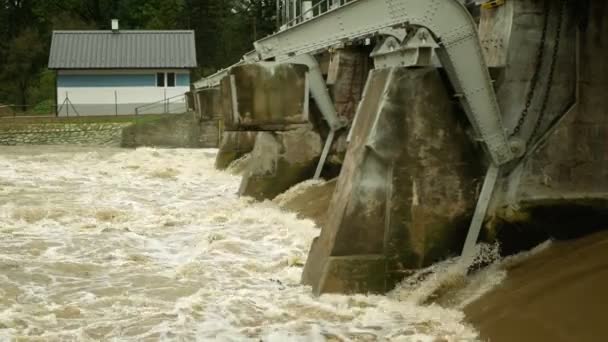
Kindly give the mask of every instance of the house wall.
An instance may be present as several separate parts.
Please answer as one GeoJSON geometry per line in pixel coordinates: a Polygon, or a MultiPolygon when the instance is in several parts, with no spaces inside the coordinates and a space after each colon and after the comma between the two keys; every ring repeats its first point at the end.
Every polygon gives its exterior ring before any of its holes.
{"type": "Polygon", "coordinates": [[[137,107],[140,114],[181,113],[187,111],[185,97],[181,96],[190,90],[190,76],[189,71],[176,69],[160,69],[156,70],[58,70],[57,75],[57,95],[58,115],[62,116],[121,115],[134,115],[137,107]],[[176,76],[175,87],[168,87],[165,79],[165,86],[158,87],[156,81],[156,73],[167,73],[174,72],[176,76]],[[168,99],[167,104],[163,103],[163,99],[168,99]],[[180,96],[174,99],[169,98],[180,96]]]}

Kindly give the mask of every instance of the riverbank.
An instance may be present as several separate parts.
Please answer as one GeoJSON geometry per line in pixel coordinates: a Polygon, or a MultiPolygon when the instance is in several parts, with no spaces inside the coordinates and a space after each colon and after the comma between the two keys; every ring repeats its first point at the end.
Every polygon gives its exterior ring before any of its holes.
{"type": "Polygon", "coordinates": [[[578,240],[553,242],[551,246],[521,262],[507,268],[508,276],[500,285],[469,305],[464,310],[469,321],[479,330],[482,340],[496,342],[509,341],[531,342],[588,341],[608,341],[608,331],[606,315],[608,304],[608,232],[600,232],[578,240]]]}
{"type": "Polygon", "coordinates": [[[77,145],[110,146],[118,147],[123,144],[123,132],[127,127],[146,125],[162,119],[164,115],[147,115],[145,116],[107,116],[73,117],[17,117],[0,119],[0,145],[10,146],[27,145],[77,145]]]}
{"type": "Polygon", "coordinates": [[[26,117],[0,118],[0,145],[10,146],[29,145],[75,145],[121,147],[127,147],[131,148],[148,146],[155,147],[182,148],[202,148],[217,147],[219,140],[218,121],[210,121],[200,122],[191,112],[182,114],[156,114],[133,116],[95,116],[73,117],[26,117]]]}

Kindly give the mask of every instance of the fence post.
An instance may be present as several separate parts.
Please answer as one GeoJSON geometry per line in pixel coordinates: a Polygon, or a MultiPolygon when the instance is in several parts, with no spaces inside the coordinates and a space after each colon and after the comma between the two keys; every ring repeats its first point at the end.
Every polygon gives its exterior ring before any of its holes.
{"type": "Polygon", "coordinates": [[[117,96],[117,92],[115,89],[114,93],[115,101],[115,115],[118,116],[118,109],[117,96]]]}
{"type": "Polygon", "coordinates": [[[164,89],[164,114],[167,114],[167,96],[166,89],[164,89]]]}

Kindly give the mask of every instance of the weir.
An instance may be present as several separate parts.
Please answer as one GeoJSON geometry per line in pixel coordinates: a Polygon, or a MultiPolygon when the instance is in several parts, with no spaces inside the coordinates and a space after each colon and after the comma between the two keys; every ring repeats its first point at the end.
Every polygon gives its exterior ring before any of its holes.
{"type": "MultiPolygon", "coordinates": [[[[606,53],[605,34],[599,13],[608,12],[601,1],[589,1],[587,8],[569,1],[512,0],[478,8],[472,13],[458,0],[353,0],[302,11],[278,32],[254,43],[255,49],[235,65],[196,83],[197,93],[213,90],[220,99],[215,111],[220,111],[226,128],[216,166],[224,169],[235,159],[249,157],[240,193],[260,200],[273,198],[297,183],[315,177],[338,178],[320,236],[313,242],[302,279],[317,292],[385,292],[414,270],[460,253],[471,256],[480,230],[485,240],[503,242],[505,251],[522,247],[514,240],[532,241],[525,235],[549,237],[560,233],[539,227],[564,206],[599,216],[608,208],[607,156],[603,148],[608,133],[601,93],[608,79],[604,69],[592,69],[606,53]]],[[[592,219],[581,231],[595,227],[592,219]]]]}

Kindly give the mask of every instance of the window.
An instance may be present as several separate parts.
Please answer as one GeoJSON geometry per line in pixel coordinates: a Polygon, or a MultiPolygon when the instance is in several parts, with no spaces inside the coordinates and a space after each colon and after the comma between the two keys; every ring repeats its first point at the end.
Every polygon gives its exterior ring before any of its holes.
{"type": "Polygon", "coordinates": [[[165,85],[165,74],[163,73],[157,73],[156,77],[157,81],[157,87],[164,87],[165,85]]]}
{"type": "Polygon", "coordinates": [[[170,87],[175,87],[175,73],[167,73],[167,86],[170,87]]]}

